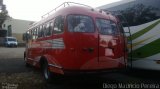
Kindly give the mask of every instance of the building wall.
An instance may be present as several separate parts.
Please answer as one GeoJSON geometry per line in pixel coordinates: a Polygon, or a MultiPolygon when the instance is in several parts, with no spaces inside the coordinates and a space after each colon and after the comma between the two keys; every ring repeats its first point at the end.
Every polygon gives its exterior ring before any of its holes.
{"type": "Polygon", "coordinates": [[[22,34],[25,33],[30,26],[33,22],[34,21],[29,21],[17,19],[9,18],[3,23],[2,28],[7,30],[8,32],[8,36],[12,36],[16,37],[19,42],[23,42],[22,37],[23,37],[22,34]],[[11,32],[10,30],[11,28],[11,32]]]}

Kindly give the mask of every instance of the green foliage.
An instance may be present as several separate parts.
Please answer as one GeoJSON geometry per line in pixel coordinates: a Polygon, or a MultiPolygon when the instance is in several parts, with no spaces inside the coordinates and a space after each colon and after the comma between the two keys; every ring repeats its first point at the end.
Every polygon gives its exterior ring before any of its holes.
{"type": "Polygon", "coordinates": [[[0,14],[0,27],[2,30],[2,25],[4,21],[5,21],[8,16],[9,18],[8,13],[8,11],[4,10],[6,11],[1,11],[0,14]]]}

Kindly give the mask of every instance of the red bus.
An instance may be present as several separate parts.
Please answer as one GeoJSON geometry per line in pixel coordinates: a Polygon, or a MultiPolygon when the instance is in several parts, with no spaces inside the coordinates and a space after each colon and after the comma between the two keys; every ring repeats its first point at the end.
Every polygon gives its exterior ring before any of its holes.
{"type": "Polygon", "coordinates": [[[27,34],[27,44],[26,49],[24,54],[24,58],[27,65],[31,65],[42,69],[44,76],[46,80],[51,80],[51,73],[60,74],[64,75],[69,73],[90,72],[98,72],[101,70],[108,70],[121,69],[126,67],[127,63],[125,48],[126,43],[124,37],[121,25],[117,18],[112,15],[113,14],[102,12],[104,11],[99,11],[87,6],[83,6],[80,4],[82,6],[69,6],[62,8],[49,16],[34,24],[28,29],[27,34]]]}

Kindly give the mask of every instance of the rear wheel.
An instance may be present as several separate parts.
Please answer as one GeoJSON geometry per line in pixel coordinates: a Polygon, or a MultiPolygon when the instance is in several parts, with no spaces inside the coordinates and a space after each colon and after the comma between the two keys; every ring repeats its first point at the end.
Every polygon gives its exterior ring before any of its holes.
{"type": "Polygon", "coordinates": [[[45,80],[50,83],[52,78],[52,74],[49,69],[48,64],[46,61],[42,64],[42,72],[45,80]]]}
{"type": "Polygon", "coordinates": [[[63,81],[60,81],[63,79],[62,76],[61,76],[58,74],[56,74],[50,71],[49,69],[48,62],[46,61],[44,61],[42,65],[42,70],[43,76],[47,83],[53,83],[58,84],[63,81]]]}

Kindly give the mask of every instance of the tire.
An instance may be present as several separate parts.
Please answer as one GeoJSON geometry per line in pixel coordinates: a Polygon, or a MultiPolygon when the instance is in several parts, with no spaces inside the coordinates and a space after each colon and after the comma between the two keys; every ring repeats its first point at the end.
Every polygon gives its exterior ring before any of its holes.
{"type": "Polygon", "coordinates": [[[24,55],[25,66],[28,67],[32,66],[28,63],[27,62],[27,57],[24,55]]]}
{"type": "Polygon", "coordinates": [[[48,70],[48,65],[47,61],[43,61],[45,62],[42,64],[42,72],[43,76],[47,83],[51,83],[52,82],[52,78],[53,76],[49,69],[48,70]]]}

